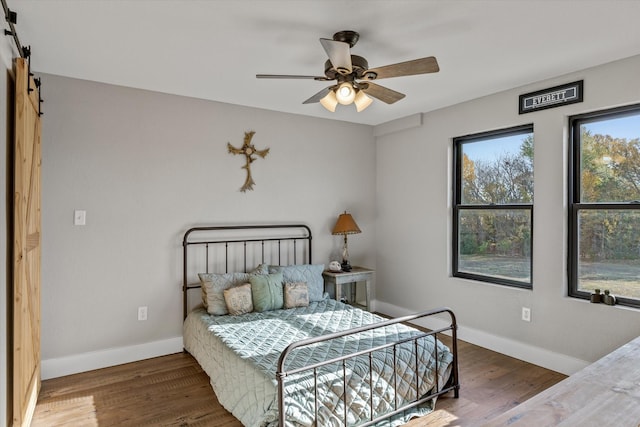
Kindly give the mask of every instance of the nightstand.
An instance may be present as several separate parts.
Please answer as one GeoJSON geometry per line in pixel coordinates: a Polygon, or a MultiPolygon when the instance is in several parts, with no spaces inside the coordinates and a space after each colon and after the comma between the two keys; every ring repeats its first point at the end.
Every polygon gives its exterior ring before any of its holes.
{"type": "Polygon", "coordinates": [[[362,267],[353,266],[351,272],[334,272],[327,270],[323,272],[324,282],[326,291],[327,286],[333,286],[335,291],[335,299],[339,301],[343,298],[343,284],[353,284],[351,288],[351,295],[347,296],[347,299],[350,304],[366,310],[370,310],[370,287],[374,272],[374,270],[362,267]],[[357,304],[355,300],[355,284],[358,282],[365,282],[366,305],[357,304]]]}

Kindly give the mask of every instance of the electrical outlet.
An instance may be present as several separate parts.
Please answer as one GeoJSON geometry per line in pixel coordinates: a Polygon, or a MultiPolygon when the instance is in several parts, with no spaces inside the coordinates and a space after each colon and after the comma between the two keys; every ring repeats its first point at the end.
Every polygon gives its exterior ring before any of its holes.
{"type": "Polygon", "coordinates": [[[531,320],[531,309],[527,307],[522,307],[522,320],[528,322],[532,321],[531,320]]]}
{"type": "Polygon", "coordinates": [[[138,319],[139,321],[143,321],[147,320],[147,307],[145,306],[142,306],[138,307],[138,319]]]}
{"type": "Polygon", "coordinates": [[[86,211],[84,210],[75,210],[74,213],[74,225],[86,225],[86,211]]]}

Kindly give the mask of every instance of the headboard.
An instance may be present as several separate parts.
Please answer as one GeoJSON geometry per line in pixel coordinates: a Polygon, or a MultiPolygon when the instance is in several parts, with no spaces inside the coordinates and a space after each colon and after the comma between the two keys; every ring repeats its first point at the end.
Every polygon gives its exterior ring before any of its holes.
{"type": "Polygon", "coordinates": [[[189,308],[189,291],[201,287],[197,274],[204,273],[246,272],[261,264],[284,265],[312,263],[312,234],[310,228],[303,224],[273,224],[271,225],[235,225],[194,227],[185,232],[183,240],[183,319],[187,316],[189,308]]]}

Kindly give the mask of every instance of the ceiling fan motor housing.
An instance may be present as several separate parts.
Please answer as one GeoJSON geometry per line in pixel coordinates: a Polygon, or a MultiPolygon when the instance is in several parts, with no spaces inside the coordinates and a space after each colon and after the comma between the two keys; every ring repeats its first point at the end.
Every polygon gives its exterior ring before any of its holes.
{"type": "Polygon", "coordinates": [[[334,68],[330,60],[325,61],[325,75],[329,80],[338,79],[345,76],[344,81],[353,81],[356,79],[361,79],[365,73],[368,68],[368,63],[366,59],[360,56],[356,55],[350,55],[352,64],[352,73],[344,75],[334,68]]]}
{"type": "Polygon", "coordinates": [[[352,49],[355,45],[359,39],[359,33],[355,31],[349,30],[345,30],[337,32],[333,35],[333,40],[336,41],[344,42],[349,44],[352,49]]]}

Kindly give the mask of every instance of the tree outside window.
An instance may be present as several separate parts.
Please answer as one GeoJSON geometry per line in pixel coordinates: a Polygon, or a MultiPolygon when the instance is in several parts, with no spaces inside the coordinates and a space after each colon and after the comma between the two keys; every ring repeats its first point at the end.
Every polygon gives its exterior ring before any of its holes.
{"type": "Polygon", "coordinates": [[[532,283],[533,144],[533,125],[526,125],[513,128],[454,138],[455,165],[454,169],[453,276],[512,286],[530,288],[532,283]]]}
{"type": "Polygon", "coordinates": [[[608,290],[617,297],[619,303],[632,306],[640,307],[640,105],[576,116],[570,119],[571,137],[570,213],[569,224],[569,295],[586,299],[595,289],[608,290]]]}

